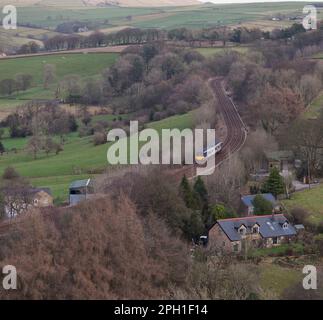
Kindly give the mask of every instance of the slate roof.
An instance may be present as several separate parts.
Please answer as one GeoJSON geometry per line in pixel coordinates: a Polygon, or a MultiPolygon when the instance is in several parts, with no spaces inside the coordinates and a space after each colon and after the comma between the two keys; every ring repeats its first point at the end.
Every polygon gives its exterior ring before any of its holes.
{"type": "Polygon", "coordinates": [[[41,191],[42,191],[52,196],[52,193],[50,188],[33,188],[30,190],[32,194],[36,194],[41,191]]]}
{"type": "MultiPolygon", "coordinates": [[[[244,204],[248,207],[253,207],[253,203],[252,203],[256,195],[248,195],[246,196],[242,196],[241,199],[244,204]]],[[[270,193],[266,193],[262,194],[259,194],[263,197],[268,201],[269,201],[274,205],[276,204],[276,200],[274,196],[270,193]]]]}
{"type": "Polygon", "coordinates": [[[271,215],[259,216],[253,216],[240,218],[224,219],[218,220],[217,222],[220,227],[228,237],[232,241],[237,241],[241,240],[241,236],[238,231],[239,227],[243,224],[247,229],[247,234],[252,232],[252,227],[256,224],[260,225],[259,231],[260,235],[264,238],[268,238],[284,236],[292,236],[296,234],[295,228],[290,224],[283,214],[275,214],[274,217],[271,213],[271,215]],[[283,225],[287,221],[288,225],[286,229],[283,228],[283,225]]]}
{"type": "Polygon", "coordinates": [[[69,188],[72,189],[80,188],[88,186],[90,183],[91,179],[86,179],[84,180],[78,180],[71,183],[69,188]]]}

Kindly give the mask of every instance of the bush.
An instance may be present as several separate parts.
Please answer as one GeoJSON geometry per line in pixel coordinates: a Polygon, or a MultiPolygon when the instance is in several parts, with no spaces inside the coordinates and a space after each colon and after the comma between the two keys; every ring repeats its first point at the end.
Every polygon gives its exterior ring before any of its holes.
{"type": "Polygon", "coordinates": [[[78,131],[79,137],[84,137],[89,136],[93,134],[93,128],[89,126],[90,127],[83,126],[81,127],[80,127],[78,131]]]}
{"type": "Polygon", "coordinates": [[[320,222],[317,226],[316,232],[319,233],[323,233],[323,222],[320,222]]]}
{"type": "Polygon", "coordinates": [[[8,180],[10,180],[15,179],[20,177],[19,173],[12,167],[10,167],[10,166],[6,168],[3,174],[2,178],[8,180]]]}
{"type": "Polygon", "coordinates": [[[100,145],[107,143],[107,134],[106,136],[105,132],[97,132],[94,134],[93,141],[93,142],[95,146],[100,145]]]}
{"type": "Polygon", "coordinates": [[[309,216],[309,214],[305,209],[301,208],[295,208],[290,211],[292,212],[290,212],[293,219],[293,222],[296,224],[306,224],[306,222],[309,216]]]}

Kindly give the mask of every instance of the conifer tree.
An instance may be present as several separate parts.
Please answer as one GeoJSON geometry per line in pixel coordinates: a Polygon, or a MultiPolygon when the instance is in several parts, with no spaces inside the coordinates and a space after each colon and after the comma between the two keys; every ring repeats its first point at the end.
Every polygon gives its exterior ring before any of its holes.
{"type": "Polygon", "coordinates": [[[257,194],[252,202],[252,203],[254,207],[254,212],[253,210],[254,215],[266,215],[271,214],[273,210],[273,206],[271,202],[265,199],[262,195],[258,194],[258,196],[257,194]]]}
{"type": "Polygon", "coordinates": [[[193,187],[193,192],[196,198],[199,205],[199,209],[201,210],[201,214],[203,222],[206,228],[209,224],[210,220],[210,216],[208,198],[208,193],[205,185],[204,182],[200,176],[199,176],[196,181],[193,187]]]}
{"type": "Polygon", "coordinates": [[[192,209],[196,208],[196,201],[194,197],[193,192],[186,176],[187,175],[184,175],[181,181],[180,186],[180,192],[183,199],[187,207],[192,209]]]}
{"type": "Polygon", "coordinates": [[[208,193],[206,188],[204,182],[200,176],[199,175],[194,185],[193,189],[194,191],[198,196],[202,204],[202,205],[207,204],[208,200],[208,193]]]}
{"type": "Polygon", "coordinates": [[[263,187],[263,191],[265,192],[272,193],[276,198],[277,196],[277,195],[285,193],[284,192],[284,185],[283,178],[281,177],[277,168],[273,168],[268,178],[263,187]]]}

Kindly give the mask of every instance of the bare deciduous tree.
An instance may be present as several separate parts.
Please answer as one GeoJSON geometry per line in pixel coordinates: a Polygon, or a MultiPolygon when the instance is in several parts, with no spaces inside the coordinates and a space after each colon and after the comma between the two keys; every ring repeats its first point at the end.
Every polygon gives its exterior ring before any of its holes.
{"type": "Polygon", "coordinates": [[[54,81],[56,77],[56,70],[55,65],[49,64],[45,64],[43,68],[43,85],[45,89],[49,89],[48,88],[54,81]]]}
{"type": "Polygon", "coordinates": [[[236,207],[238,204],[240,193],[240,188],[245,184],[246,180],[245,169],[243,164],[241,160],[236,156],[232,156],[224,163],[220,167],[216,168],[214,175],[207,176],[206,182],[210,197],[210,202],[216,203],[221,202],[232,208],[236,207]]]}

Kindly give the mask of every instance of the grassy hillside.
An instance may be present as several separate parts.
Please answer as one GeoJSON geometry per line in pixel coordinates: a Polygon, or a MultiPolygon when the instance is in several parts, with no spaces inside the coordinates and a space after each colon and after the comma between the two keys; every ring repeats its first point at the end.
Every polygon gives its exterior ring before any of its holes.
{"type": "Polygon", "coordinates": [[[117,54],[109,53],[104,54],[98,53],[100,54],[71,54],[63,55],[65,54],[46,56],[39,56],[15,59],[0,60],[0,65],[1,71],[0,76],[0,80],[7,78],[9,75],[13,75],[16,73],[30,73],[33,77],[33,81],[35,86],[42,84],[42,73],[44,64],[52,64],[56,66],[56,72],[58,80],[69,74],[77,74],[83,77],[92,76],[98,74],[101,70],[110,66],[116,59],[118,55],[117,54]]]}
{"type": "MultiPolygon", "coordinates": [[[[106,154],[110,144],[94,146],[92,141],[92,137],[84,137],[80,138],[77,133],[72,133],[67,136],[67,140],[64,146],[64,150],[58,155],[50,155],[40,154],[36,160],[29,154],[26,153],[25,148],[29,138],[19,138],[13,139],[8,137],[3,139],[2,141],[6,149],[10,150],[14,148],[18,149],[17,153],[12,151],[0,157],[0,176],[7,166],[12,166],[22,175],[31,179],[32,183],[36,186],[47,186],[51,188],[57,201],[62,201],[66,199],[68,186],[74,179],[82,179],[104,170],[108,166],[106,154]]],[[[182,129],[192,127],[192,112],[184,115],[175,116],[156,122],[150,123],[148,127],[153,128],[159,131],[163,128],[177,128],[182,129]]],[[[102,119],[102,117],[112,117],[110,116],[98,116],[91,121],[102,119]]]]}
{"type": "Polygon", "coordinates": [[[78,75],[82,78],[90,77],[99,74],[114,63],[118,56],[118,54],[112,53],[92,53],[90,54],[63,54],[48,56],[41,56],[13,59],[8,59],[0,60],[0,80],[13,77],[18,73],[27,73],[33,75],[33,80],[32,87],[26,91],[16,94],[14,94],[10,97],[0,97],[0,113],[2,112],[6,113],[10,109],[15,106],[22,104],[31,99],[45,99],[54,97],[55,85],[47,90],[44,90],[43,85],[43,68],[44,64],[50,64],[55,65],[56,71],[56,82],[62,80],[67,75],[73,74],[78,75]]]}
{"type": "Polygon", "coordinates": [[[15,34],[8,32],[3,29],[0,28],[0,52],[4,51],[5,52],[14,48],[14,49],[18,49],[19,48],[23,45],[31,41],[35,41],[40,46],[44,45],[43,44],[42,42],[36,39],[32,40],[26,36],[22,35],[18,36],[15,34]]]}
{"type": "Polygon", "coordinates": [[[291,199],[283,201],[284,205],[290,210],[294,208],[303,208],[309,212],[310,216],[309,221],[315,224],[317,224],[323,221],[323,186],[321,185],[315,187],[311,189],[300,192],[293,193],[291,199]]]}

